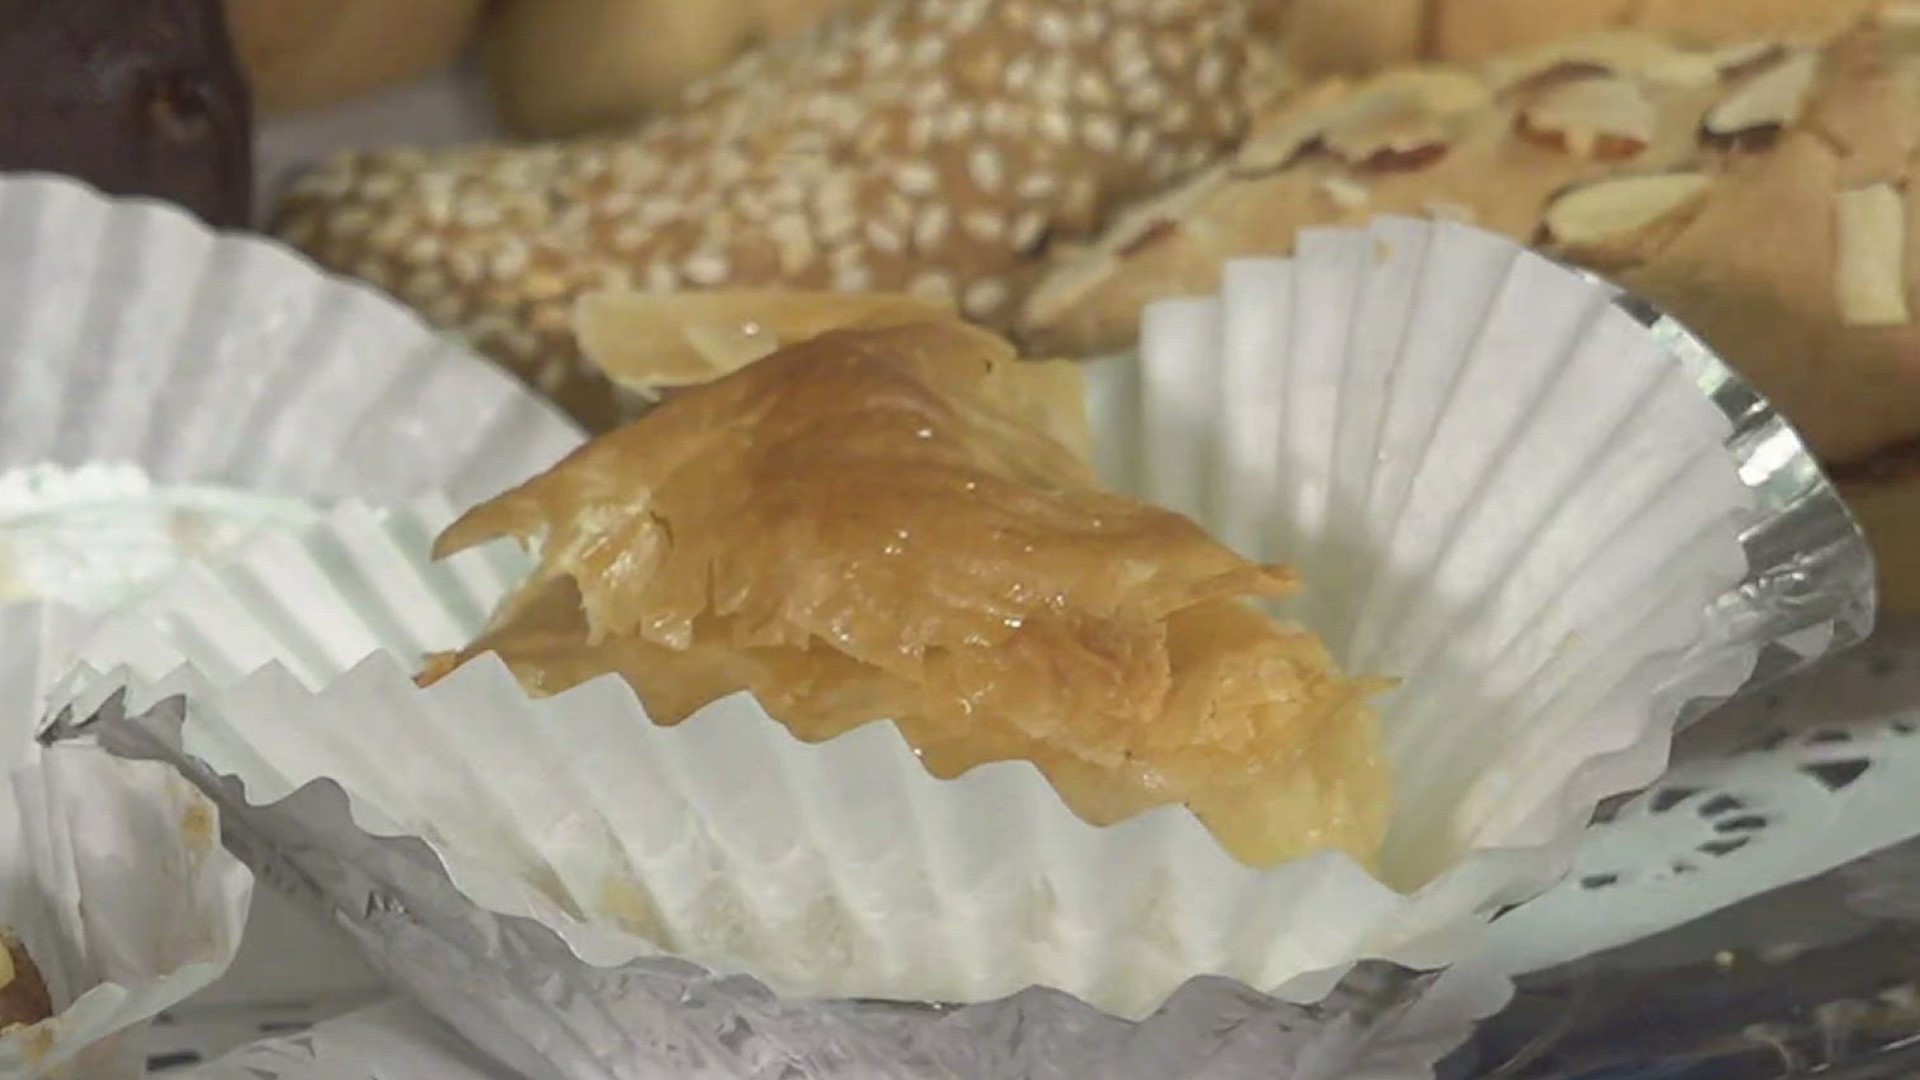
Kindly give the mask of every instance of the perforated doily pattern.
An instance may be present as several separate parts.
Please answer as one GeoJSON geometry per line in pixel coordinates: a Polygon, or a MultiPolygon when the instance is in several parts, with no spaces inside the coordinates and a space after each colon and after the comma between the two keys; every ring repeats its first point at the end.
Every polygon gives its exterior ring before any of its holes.
{"type": "Polygon", "coordinates": [[[1629,942],[1787,884],[1813,876],[1920,833],[1920,799],[1912,794],[1920,775],[1920,621],[1890,624],[1876,639],[1816,671],[1718,714],[1680,740],[1673,768],[1658,785],[1616,806],[1590,830],[1571,878],[1555,891],[1499,921],[1493,943],[1511,971],[1530,971],[1629,942]]]}

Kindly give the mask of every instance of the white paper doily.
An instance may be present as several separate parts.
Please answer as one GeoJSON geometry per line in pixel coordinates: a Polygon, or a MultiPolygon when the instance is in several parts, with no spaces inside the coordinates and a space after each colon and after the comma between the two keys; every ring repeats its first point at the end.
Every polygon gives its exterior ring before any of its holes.
{"type": "Polygon", "coordinates": [[[1590,829],[1571,876],[1560,888],[1496,922],[1491,942],[1507,971],[1534,971],[1639,939],[1779,887],[1804,880],[1920,833],[1920,800],[1912,793],[1920,774],[1920,620],[1891,620],[1872,641],[1756,698],[1733,705],[1682,738],[1667,777],[1590,829]]]}

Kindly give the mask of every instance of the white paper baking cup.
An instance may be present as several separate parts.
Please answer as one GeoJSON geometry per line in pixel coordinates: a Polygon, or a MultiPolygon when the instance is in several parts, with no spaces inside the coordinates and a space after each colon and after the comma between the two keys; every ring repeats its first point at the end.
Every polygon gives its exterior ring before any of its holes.
{"type": "Polygon", "coordinates": [[[1870,620],[1873,576],[1858,533],[1790,430],[1683,332],[1589,279],[1472,229],[1388,219],[1367,230],[1308,233],[1295,259],[1233,265],[1222,296],[1151,308],[1139,358],[1099,366],[1093,403],[1104,468],[1157,500],[1193,514],[1251,555],[1294,561],[1310,586],[1293,613],[1320,630],[1351,668],[1406,680],[1381,706],[1400,799],[1380,881],[1337,853],[1256,872],[1231,861],[1186,813],[1170,808],[1103,830],[1075,820],[1031,767],[1010,762],[938,782],[884,724],[813,747],[794,742],[742,695],[669,730],[650,725],[625,685],[608,678],[545,701],[528,701],[497,661],[484,658],[423,692],[408,681],[422,651],[464,641],[528,561],[500,545],[432,566],[424,554],[446,506],[383,515],[345,507],[318,533],[263,542],[225,571],[197,572],[93,642],[89,662],[129,667],[79,694],[63,734],[95,734],[118,753],[170,759],[229,807],[250,859],[284,868],[326,900],[400,982],[480,1045],[531,1077],[628,1078],[669,1066],[697,1075],[748,1075],[756,1054],[838,1077],[869,1061],[954,1060],[964,1075],[1029,1076],[1044,1040],[1072,1045],[1088,1075],[1156,1077],[1203,1051],[1289,1073],[1291,1058],[1247,1056],[1222,1016],[1257,1024],[1288,1015],[1269,997],[1314,1002],[1366,959],[1431,970],[1470,953],[1492,913],[1534,895],[1561,874],[1598,799],[1656,777],[1675,721],[1753,678],[1768,650],[1799,661],[1859,636],[1870,620]],[[95,706],[130,682],[134,715],[95,706]],[[611,913],[645,922],[652,941],[595,916],[611,913]],[[977,1004],[956,1010],[817,998],[977,1004]],[[175,705],[139,711],[184,691],[192,719],[175,705]]]}
{"type": "Polygon", "coordinates": [[[318,512],[307,501],[219,488],[155,484],[138,465],[96,464],[71,468],[42,464],[0,472],[0,604],[26,602],[53,603],[93,611],[106,611],[136,598],[149,585],[192,561],[218,561],[262,527],[303,528],[318,520],[318,512]]]}
{"type": "MultiPolygon", "coordinates": [[[[366,286],[325,274],[301,256],[264,238],[216,233],[175,208],[149,201],[110,199],[65,178],[0,175],[0,603],[29,598],[102,611],[132,598],[154,574],[192,558],[215,556],[256,521],[287,521],[340,498],[399,499],[437,489],[476,499],[538,472],[580,441],[577,426],[510,377],[366,286]],[[181,509],[200,527],[183,536],[181,509]]],[[[341,949],[338,937],[250,942],[250,950],[272,950],[282,972],[276,993],[331,990],[284,956],[341,949]]],[[[38,715],[9,700],[5,736],[24,730],[38,715]]]]}
{"type": "Polygon", "coordinates": [[[26,736],[26,722],[83,617],[76,612],[32,605],[0,607],[0,703],[7,739],[0,746],[0,924],[17,933],[49,985],[57,1015],[41,1023],[0,1032],[0,1080],[134,1080],[146,1074],[141,1032],[153,1017],[210,984],[226,969],[239,947],[252,889],[251,872],[220,845],[218,815],[212,803],[174,770],[156,764],[118,760],[97,747],[73,744],[42,749],[26,736]]]}
{"type": "Polygon", "coordinates": [[[577,427],[510,377],[450,339],[437,336],[409,311],[365,286],[328,275],[271,240],[213,232],[185,213],[154,201],[109,199],[64,177],[0,176],[0,471],[46,463],[72,467],[109,463],[138,465],[158,484],[214,485],[324,501],[349,497],[387,499],[443,489],[463,498],[480,498],[548,466],[580,440],[577,427]]]}

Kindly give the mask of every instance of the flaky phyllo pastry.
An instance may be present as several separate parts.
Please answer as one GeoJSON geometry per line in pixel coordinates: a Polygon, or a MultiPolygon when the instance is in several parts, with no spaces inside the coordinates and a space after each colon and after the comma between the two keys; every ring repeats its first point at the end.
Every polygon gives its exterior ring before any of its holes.
{"type": "Polygon", "coordinates": [[[432,660],[428,681],[482,652],[498,652],[531,693],[553,694],[610,671],[629,681],[656,722],[674,725],[711,701],[745,689],[800,739],[820,742],[874,721],[892,720],[934,775],[951,778],[988,761],[1035,763],[1079,817],[1103,826],[1161,805],[1184,803],[1244,862],[1260,866],[1330,847],[1371,863],[1389,815],[1389,784],[1367,698],[1380,684],[1343,677],[1313,634],[1269,619],[1244,601],[1285,595],[1295,584],[1286,570],[1247,563],[1182,516],[1099,489],[1087,461],[1079,375],[1071,366],[1022,362],[1002,340],[954,321],[828,332],[672,398],[638,422],[592,441],[542,476],[467,513],[438,540],[438,557],[508,534],[539,545],[540,564],[468,649],[432,660]]]}

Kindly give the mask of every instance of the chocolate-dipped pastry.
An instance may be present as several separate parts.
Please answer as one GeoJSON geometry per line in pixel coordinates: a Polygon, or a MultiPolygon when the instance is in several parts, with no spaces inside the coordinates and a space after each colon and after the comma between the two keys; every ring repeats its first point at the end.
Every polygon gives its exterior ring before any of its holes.
{"type": "Polygon", "coordinates": [[[0,170],[58,172],[78,177],[112,194],[153,196],[177,202],[219,227],[247,224],[251,205],[251,107],[219,0],[0,0],[0,159],[0,170]]]}

